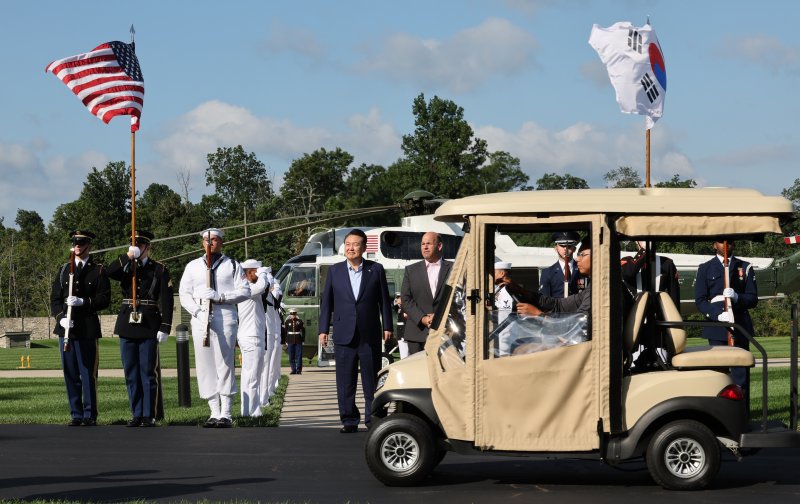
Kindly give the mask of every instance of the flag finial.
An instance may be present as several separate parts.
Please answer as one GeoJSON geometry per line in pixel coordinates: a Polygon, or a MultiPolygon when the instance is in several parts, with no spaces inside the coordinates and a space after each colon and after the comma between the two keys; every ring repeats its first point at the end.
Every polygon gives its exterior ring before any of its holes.
{"type": "Polygon", "coordinates": [[[650,25],[650,18],[648,14],[646,21],[646,25],[650,25]]]}
{"type": "Polygon", "coordinates": [[[131,40],[132,45],[134,43],[135,31],[134,26],[135,25],[131,24],[130,30],[131,40]]]}

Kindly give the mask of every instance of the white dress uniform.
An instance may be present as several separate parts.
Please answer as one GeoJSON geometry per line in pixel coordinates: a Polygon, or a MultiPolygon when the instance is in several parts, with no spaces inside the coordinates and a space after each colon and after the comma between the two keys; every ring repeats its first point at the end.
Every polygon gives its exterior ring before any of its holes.
{"type": "MultiPolygon", "coordinates": [[[[238,304],[239,324],[237,338],[242,357],[242,367],[240,379],[241,385],[241,416],[261,416],[260,381],[264,364],[265,342],[264,336],[266,328],[265,313],[262,299],[262,295],[268,286],[272,284],[273,277],[265,271],[259,274],[256,283],[250,283],[250,298],[238,304]]],[[[247,263],[243,263],[243,267],[249,267],[247,263]]]]}
{"type": "Polygon", "coordinates": [[[207,269],[205,256],[195,259],[187,264],[180,282],[179,295],[181,304],[192,316],[191,324],[195,358],[195,364],[200,397],[208,401],[212,411],[212,417],[230,419],[230,399],[237,391],[234,369],[235,365],[235,348],[238,321],[236,305],[250,297],[250,289],[242,268],[237,262],[222,254],[212,265],[215,290],[225,298],[222,302],[213,302],[209,322],[209,347],[203,347],[203,336],[205,332],[200,316],[202,311],[200,293],[206,290],[207,269]],[[214,401],[221,405],[221,411],[215,411],[214,401]]]}
{"type": "Polygon", "coordinates": [[[273,280],[269,295],[267,296],[266,317],[266,350],[264,360],[265,364],[262,373],[261,387],[262,395],[261,399],[263,407],[267,405],[271,396],[275,393],[280,379],[281,357],[282,352],[281,341],[281,323],[277,298],[278,300],[282,294],[281,287],[277,280],[273,280]]]}

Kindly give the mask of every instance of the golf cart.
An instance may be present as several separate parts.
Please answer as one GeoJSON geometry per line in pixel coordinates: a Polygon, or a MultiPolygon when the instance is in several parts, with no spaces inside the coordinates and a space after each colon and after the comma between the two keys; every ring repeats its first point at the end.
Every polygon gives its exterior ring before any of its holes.
{"type": "MultiPolygon", "coordinates": [[[[796,418],[797,359],[791,361],[794,384],[789,427],[768,418],[767,358],[762,346],[748,333],[747,338],[762,358],[763,413],[750,421],[747,389],[734,384],[728,371],[733,367],[754,368],[755,362],[752,352],[733,346],[686,347],[687,326],[733,326],[727,322],[683,321],[673,300],[646,282],[642,291],[627,299],[620,273],[620,248],[635,239],[656,243],[699,241],[709,243],[720,237],[762,241],[766,234],[781,232],[780,223],[792,218],[792,204],[784,198],[765,196],[753,190],[649,188],[543,191],[480,195],[446,202],[435,212],[438,220],[463,223],[465,233],[424,351],[381,369],[373,405],[374,419],[366,442],[366,461],[373,475],[387,486],[417,485],[430,475],[447,452],[598,460],[613,465],[643,457],[654,480],[665,488],[681,491],[707,487],[719,470],[723,449],[740,459],[764,447],[800,447],[796,418]],[[588,312],[547,314],[535,317],[500,312],[494,304],[495,237],[502,233],[519,238],[574,230],[591,243],[591,306],[588,312]],[[634,361],[633,354],[645,351],[652,361],[634,361]]],[[[538,285],[523,286],[533,292],[538,285]]]]}

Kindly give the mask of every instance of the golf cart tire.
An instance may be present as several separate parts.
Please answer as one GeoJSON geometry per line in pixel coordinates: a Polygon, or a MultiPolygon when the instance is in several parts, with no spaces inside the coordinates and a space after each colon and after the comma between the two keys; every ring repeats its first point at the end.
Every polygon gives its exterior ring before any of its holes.
{"type": "Polygon", "coordinates": [[[720,466],[720,450],[718,441],[711,430],[702,423],[692,420],[680,420],[669,423],[657,430],[651,439],[647,449],[646,460],[649,472],[656,483],[668,490],[698,490],[707,487],[718,473],[720,466]]]}
{"type": "Polygon", "coordinates": [[[433,432],[425,421],[415,416],[404,413],[395,413],[381,419],[373,424],[368,433],[365,450],[367,465],[374,476],[386,486],[413,486],[419,484],[429,475],[440,460],[436,446],[433,432]]]}
{"type": "Polygon", "coordinates": [[[383,368],[394,362],[394,357],[392,354],[385,352],[384,351],[381,355],[381,368],[383,368]]]}

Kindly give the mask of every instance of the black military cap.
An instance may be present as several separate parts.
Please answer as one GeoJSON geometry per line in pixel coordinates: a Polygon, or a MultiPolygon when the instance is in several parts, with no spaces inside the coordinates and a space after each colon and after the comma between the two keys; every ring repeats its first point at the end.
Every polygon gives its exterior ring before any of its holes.
{"type": "Polygon", "coordinates": [[[90,231],[86,230],[74,230],[69,233],[70,238],[72,239],[73,243],[88,243],[96,237],[96,235],[90,231]]]}
{"type": "Polygon", "coordinates": [[[563,245],[576,245],[580,241],[580,237],[578,233],[574,231],[557,231],[559,232],[554,232],[551,236],[553,242],[563,245]]]}
{"type": "Polygon", "coordinates": [[[135,235],[135,241],[138,243],[147,243],[149,244],[154,237],[154,233],[144,230],[138,230],[137,228],[135,235]]]}

